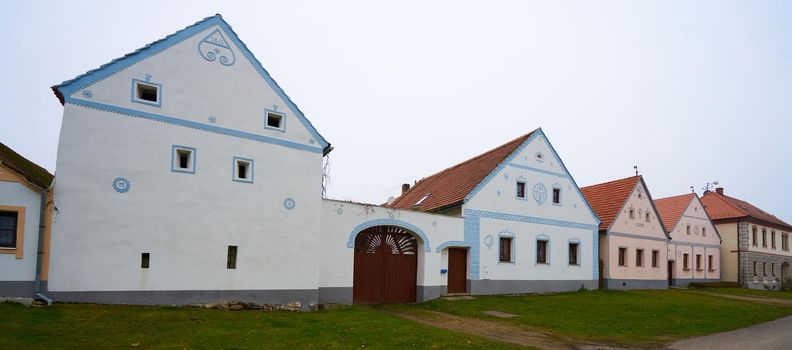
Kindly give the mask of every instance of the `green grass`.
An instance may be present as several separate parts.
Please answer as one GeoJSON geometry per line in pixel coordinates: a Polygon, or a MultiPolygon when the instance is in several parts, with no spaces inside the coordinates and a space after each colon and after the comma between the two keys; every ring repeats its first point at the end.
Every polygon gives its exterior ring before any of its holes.
{"type": "Polygon", "coordinates": [[[417,307],[463,316],[507,322],[534,330],[543,331],[578,342],[598,342],[622,345],[653,346],[677,339],[735,329],[779,318],[792,313],[792,307],[761,304],[715,297],[703,294],[674,290],[642,291],[615,291],[600,290],[546,295],[514,296],[491,296],[459,301],[437,300],[422,304],[417,307]],[[500,319],[481,313],[487,310],[496,310],[520,315],[514,318],[500,319]]]}
{"type": "Polygon", "coordinates": [[[390,349],[395,348],[468,349],[510,349],[517,348],[481,338],[430,327],[402,319],[387,313],[363,307],[355,307],[317,312],[299,312],[227,311],[173,307],[159,307],[57,304],[49,307],[33,308],[11,303],[0,303],[0,324],[4,325],[0,338],[0,349],[43,348],[51,349],[66,348],[104,349],[129,348],[147,349],[154,348],[182,349],[187,348],[236,349],[252,348],[279,349],[390,349]]]}
{"type": "Polygon", "coordinates": [[[762,297],[780,299],[787,299],[792,300],[792,291],[779,291],[761,290],[742,288],[706,288],[702,289],[693,289],[693,291],[701,291],[711,293],[717,293],[733,295],[755,297],[762,297]]]}

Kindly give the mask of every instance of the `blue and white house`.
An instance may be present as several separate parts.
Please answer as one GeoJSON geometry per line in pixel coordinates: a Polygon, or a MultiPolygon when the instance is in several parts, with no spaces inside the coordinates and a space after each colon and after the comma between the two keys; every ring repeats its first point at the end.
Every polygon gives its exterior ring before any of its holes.
{"type": "Polygon", "coordinates": [[[52,222],[51,254],[45,294],[56,301],[151,304],[180,304],[237,300],[275,304],[298,303],[305,309],[317,303],[364,303],[425,301],[447,293],[489,294],[572,290],[597,287],[597,229],[599,221],[541,129],[418,182],[390,204],[383,206],[322,199],[322,161],[333,148],[282,90],[219,14],[215,15],[53,88],[64,109],[54,186],[56,214],[52,222]]]}

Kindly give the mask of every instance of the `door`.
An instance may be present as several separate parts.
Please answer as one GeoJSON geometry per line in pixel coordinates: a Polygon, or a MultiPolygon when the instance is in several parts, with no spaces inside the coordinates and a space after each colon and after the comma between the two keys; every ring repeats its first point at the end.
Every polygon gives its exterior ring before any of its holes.
{"type": "Polygon", "coordinates": [[[467,293],[467,285],[466,281],[467,277],[467,249],[459,248],[448,248],[448,272],[447,293],[467,293]]]}
{"type": "Polygon", "coordinates": [[[417,277],[417,240],[404,229],[393,226],[377,226],[358,233],[355,243],[353,282],[353,304],[398,303],[416,302],[417,277]]]}
{"type": "Polygon", "coordinates": [[[668,286],[672,286],[673,277],[674,265],[674,261],[668,261],[668,286]]]}

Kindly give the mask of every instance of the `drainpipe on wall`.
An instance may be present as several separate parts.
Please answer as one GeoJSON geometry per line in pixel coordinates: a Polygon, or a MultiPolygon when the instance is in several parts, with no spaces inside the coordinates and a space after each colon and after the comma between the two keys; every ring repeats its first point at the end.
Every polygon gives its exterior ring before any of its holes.
{"type": "Polygon", "coordinates": [[[738,268],[737,272],[738,274],[738,283],[742,288],[743,284],[743,281],[742,272],[740,268],[741,266],[741,261],[740,232],[741,222],[738,221],[737,224],[738,242],[737,240],[738,245],[737,249],[738,257],[738,262],[737,260],[738,268]]]}
{"type": "Polygon", "coordinates": [[[49,306],[53,303],[52,299],[43,294],[41,286],[42,282],[41,279],[42,259],[44,244],[44,232],[46,227],[45,218],[47,203],[46,201],[47,193],[52,190],[53,186],[51,183],[50,187],[43,191],[41,195],[39,219],[38,245],[36,263],[35,281],[34,286],[35,287],[34,296],[39,299],[44,300],[49,306]]]}

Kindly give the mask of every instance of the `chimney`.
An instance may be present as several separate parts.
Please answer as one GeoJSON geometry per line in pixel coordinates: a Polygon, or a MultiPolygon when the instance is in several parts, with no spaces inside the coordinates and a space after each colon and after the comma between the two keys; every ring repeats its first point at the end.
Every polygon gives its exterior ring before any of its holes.
{"type": "Polygon", "coordinates": [[[722,187],[717,187],[716,189],[716,193],[720,195],[724,195],[724,188],[722,187]]]}
{"type": "Polygon", "coordinates": [[[405,182],[402,186],[402,195],[404,195],[408,190],[409,192],[410,186],[410,184],[406,183],[405,182]]]}

